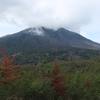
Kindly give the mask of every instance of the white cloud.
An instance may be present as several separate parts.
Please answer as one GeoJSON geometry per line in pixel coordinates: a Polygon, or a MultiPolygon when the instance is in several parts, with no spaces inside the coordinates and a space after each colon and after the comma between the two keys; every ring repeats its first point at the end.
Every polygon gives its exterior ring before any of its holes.
{"type": "Polygon", "coordinates": [[[85,37],[87,37],[87,33],[80,31],[80,34],[85,37]]]}
{"type": "Polygon", "coordinates": [[[19,26],[21,27],[14,25],[16,24],[12,24],[5,22],[7,21],[2,20],[4,21],[0,21],[0,37],[8,34],[15,33],[27,27],[24,26],[19,26]]]}
{"type": "MultiPolygon", "coordinates": [[[[98,32],[99,34],[100,30],[100,27],[99,29],[100,23],[100,1],[98,0],[0,0],[0,23],[2,23],[2,21],[6,21],[5,22],[10,24],[19,26],[24,27],[32,27],[43,26],[51,28],[54,28],[63,27],[67,29],[73,30],[73,31],[81,33],[82,35],[87,36],[88,36],[88,32],[92,32],[91,34],[94,32],[98,32]],[[84,33],[87,33],[87,35],[86,34],[84,35],[84,33]]],[[[93,33],[95,34],[97,33],[93,33]]]]}

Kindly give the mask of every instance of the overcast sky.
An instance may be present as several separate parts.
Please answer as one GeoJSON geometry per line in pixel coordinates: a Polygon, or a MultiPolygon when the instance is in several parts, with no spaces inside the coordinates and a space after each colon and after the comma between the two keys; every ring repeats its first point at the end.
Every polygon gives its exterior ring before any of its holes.
{"type": "Polygon", "coordinates": [[[34,27],[43,26],[48,28],[52,28],[56,29],[60,27],[63,27],[69,30],[71,30],[80,34],[96,42],[99,42],[100,44],[100,0],[0,0],[0,37],[9,34],[14,33],[29,27],[34,27]]]}

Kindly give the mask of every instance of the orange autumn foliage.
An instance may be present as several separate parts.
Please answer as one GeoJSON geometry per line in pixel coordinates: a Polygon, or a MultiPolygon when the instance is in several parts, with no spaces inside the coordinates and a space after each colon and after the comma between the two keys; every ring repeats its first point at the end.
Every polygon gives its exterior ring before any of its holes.
{"type": "Polygon", "coordinates": [[[21,69],[16,66],[12,66],[13,61],[14,63],[15,57],[13,56],[10,58],[8,57],[6,52],[4,48],[3,47],[0,53],[2,55],[1,68],[0,73],[1,77],[0,82],[2,82],[4,84],[8,83],[17,79],[21,77],[21,76],[16,75],[16,73],[21,69]]]}
{"type": "Polygon", "coordinates": [[[66,91],[66,87],[63,83],[64,80],[66,80],[64,76],[64,75],[61,74],[61,71],[56,61],[55,60],[55,65],[52,76],[53,80],[52,81],[51,86],[55,88],[54,89],[57,95],[60,96],[66,91]]]}

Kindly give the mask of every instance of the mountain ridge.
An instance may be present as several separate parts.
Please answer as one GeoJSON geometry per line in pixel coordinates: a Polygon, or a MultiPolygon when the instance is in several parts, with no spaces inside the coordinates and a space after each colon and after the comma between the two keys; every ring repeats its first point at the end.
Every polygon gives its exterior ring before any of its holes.
{"type": "Polygon", "coordinates": [[[46,48],[44,49],[49,48],[61,48],[74,47],[88,49],[100,49],[100,44],[92,41],[86,38],[75,32],[70,31],[63,28],[59,28],[58,30],[49,29],[44,27],[38,27],[40,28],[36,27],[38,28],[28,28],[19,32],[9,35],[2,37],[0,37],[0,47],[4,46],[6,48],[10,50],[13,49],[14,52],[19,51],[21,51],[31,49],[41,49],[46,48]]]}

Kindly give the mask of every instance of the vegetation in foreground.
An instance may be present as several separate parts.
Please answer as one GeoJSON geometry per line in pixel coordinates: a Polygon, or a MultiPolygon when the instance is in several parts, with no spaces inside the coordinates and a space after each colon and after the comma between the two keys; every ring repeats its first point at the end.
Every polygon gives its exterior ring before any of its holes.
{"type": "Polygon", "coordinates": [[[40,63],[36,66],[29,65],[17,66],[13,65],[14,59],[14,57],[9,58],[4,50],[2,50],[2,54],[1,52],[3,58],[1,62],[0,69],[0,100],[100,100],[100,57],[97,57],[93,59],[88,60],[76,61],[67,61],[69,62],[63,61],[59,61],[55,60],[54,62],[48,63],[45,60],[40,63]]]}

